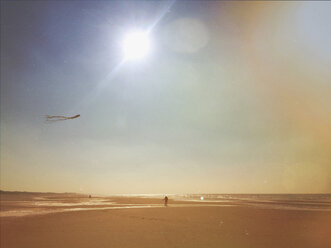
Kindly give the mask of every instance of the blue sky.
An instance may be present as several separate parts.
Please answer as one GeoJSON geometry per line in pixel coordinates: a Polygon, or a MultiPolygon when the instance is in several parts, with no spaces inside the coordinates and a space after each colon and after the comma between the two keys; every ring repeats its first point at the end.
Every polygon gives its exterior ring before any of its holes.
{"type": "Polygon", "coordinates": [[[110,1],[1,1],[1,189],[12,190],[101,193],[105,194],[116,193],[325,193],[331,190],[330,147],[330,66],[331,61],[330,2],[245,2],[197,1],[192,2],[110,1]],[[123,62],[122,42],[126,33],[134,29],[147,30],[151,28],[152,51],[142,60],[123,62]],[[81,114],[78,119],[46,124],[45,115],[72,115],[81,114]]]}

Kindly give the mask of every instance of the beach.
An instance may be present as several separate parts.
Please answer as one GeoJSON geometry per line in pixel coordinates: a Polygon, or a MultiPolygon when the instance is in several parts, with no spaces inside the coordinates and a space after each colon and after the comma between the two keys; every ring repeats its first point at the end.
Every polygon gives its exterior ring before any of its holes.
{"type": "Polygon", "coordinates": [[[0,81],[0,248],[331,248],[331,45],[331,1],[243,1],[220,0],[216,1],[138,1],[118,0],[112,1],[38,0],[16,1],[2,0],[0,4],[0,81]]]}
{"type": "MultiPolygon", "coordinates": [[[[64,206],[51,206],[44,204],[53,211],[37,213],[41,208],[38,204],[38,211],[33,214],[1,215],[1,247],[120,247],[259,247],[319,247],[323,248],[331,246],[331,211],[327,211],[300,209],[281,209],[257,207],[240,204],[217,204],[213,202],[183,201],[170,199],[168,208],[163,206],[162,199],[143,197],[100,197],[97,199],[86,199],[95,202],[101,201],[105,205],[97,204],[82,204],[80,209],[75,204],[75,210],[69,211],[64,211],[64,206]],[[110,206],[107,202],[113,202],[114,206],[110,206]]],[[[67,208],[69,204],[81,202],[85,198],[68,196],[67,202],[63,201],[66,197],[52,198],[52,202],[60,202],[67,208]]],[[[13,208],[13,201],[2,200],[2,213],[13,208]]],[[[40,197],[39,201],[51,202],[48,197],[40,197]]]]}

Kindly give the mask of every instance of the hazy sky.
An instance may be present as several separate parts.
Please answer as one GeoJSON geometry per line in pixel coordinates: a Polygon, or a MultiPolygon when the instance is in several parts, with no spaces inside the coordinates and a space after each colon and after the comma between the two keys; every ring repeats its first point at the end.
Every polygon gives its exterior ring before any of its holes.
{"type": "Polygon", "coordinates": [[[99,193],[103,194],[128,193],[331,193],[331,184],[331,2],[269,2],[176,1],[172,2],[154,1],[1,1],[1,190],[14,190],[99,193]],[[144,59],[123,62],[122,40],[126,33],[134,29],[151,30],[151,52],[144,59]],[[80,114],[81,118],[49,124],[45,123],[45,115],[73,115],[80,114]]]}

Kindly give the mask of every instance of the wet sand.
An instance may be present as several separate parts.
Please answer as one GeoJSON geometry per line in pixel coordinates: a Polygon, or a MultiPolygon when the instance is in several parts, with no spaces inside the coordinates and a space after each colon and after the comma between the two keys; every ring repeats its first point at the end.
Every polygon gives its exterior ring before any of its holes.
{"type": "MultiPolygon", "coordinates": [[[[126,208],[101,209],[86,211],[68,211],[43,214],[1,217],[1,247],[117,247],[227,247],[231,248],[260,247],[278,247],[322,248],[331,247],[331,211],[292,210],[280,209],[267,209],[245,206],[234,206],[230,205],[214,206],[210,203],[196,203],[170,200],[168,207],[162,206],[162,201],[156,198],[114,197],[106,199],[126,208]],[[132,206],[141,208],[128,208],[132,206]]],[[[39,198],[44,200],[49,202],[49,198],[39,198]]],[[[10,201],[6,201],[8,210],[10,201]]],[[[58,206],[48,207],[49,208],[60,208],[58,206]]]]}

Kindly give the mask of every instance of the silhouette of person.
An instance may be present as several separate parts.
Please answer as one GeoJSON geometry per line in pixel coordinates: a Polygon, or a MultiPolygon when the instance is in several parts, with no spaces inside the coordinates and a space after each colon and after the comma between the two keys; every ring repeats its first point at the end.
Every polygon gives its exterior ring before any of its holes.
{"type": "Polygon", "coordinates": [[[168,202],[168,198],[169,197],[165,196],[164,201],[164,205],[167,206],[168,202]]]}

